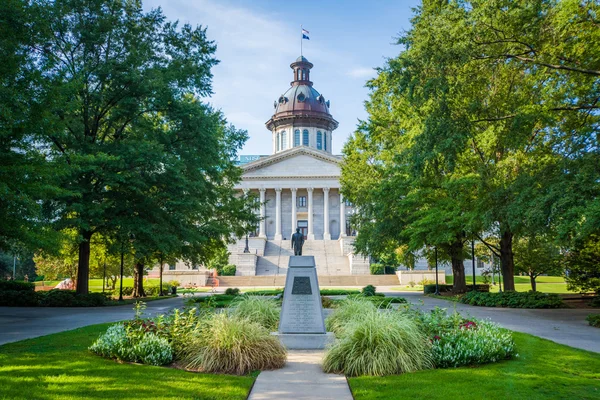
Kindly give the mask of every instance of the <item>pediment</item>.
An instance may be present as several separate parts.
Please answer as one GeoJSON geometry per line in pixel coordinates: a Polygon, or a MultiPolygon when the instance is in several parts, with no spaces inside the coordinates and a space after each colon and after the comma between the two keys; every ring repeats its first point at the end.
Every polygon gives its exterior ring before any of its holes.
{"type": "Polygon", "coordinates": [[[243,178],[278,177],[340,177],[340,159],[328,153],[304,147],[298,147],[263,158],[243,166],[243,178]]]}

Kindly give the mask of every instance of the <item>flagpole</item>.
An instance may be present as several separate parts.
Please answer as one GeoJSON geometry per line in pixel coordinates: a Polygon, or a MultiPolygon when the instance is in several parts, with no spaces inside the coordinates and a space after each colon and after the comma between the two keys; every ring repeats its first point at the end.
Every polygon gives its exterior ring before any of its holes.
{"type": "Polygon", "coordinates": [[[301,24],[301,58],[303,55],[303,34],[302,30],[303,28],[301,24]]]}

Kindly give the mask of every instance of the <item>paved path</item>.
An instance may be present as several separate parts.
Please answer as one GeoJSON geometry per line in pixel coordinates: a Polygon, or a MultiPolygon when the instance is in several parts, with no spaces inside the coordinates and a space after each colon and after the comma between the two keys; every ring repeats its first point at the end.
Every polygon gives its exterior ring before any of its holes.
{"type": "Polygon", "coordinates": [[[410,292],[395,292],[384,292],[388,295],[404,297],[416,306],[425,310],[430,310],[436,307],[445,308],[450,312],[456,307],[457,311],[465,316],[469,315],[479,319],[488,318],[504,327],[515,331],[527,333],[573,347],[600,353],[600,329],[591,327],[585,319],[589,313],[600,312],[600,310],[580,309],[526,309],[496,308],[473,306],[427,297],[420,293],[410,292]]]}
{"type": "Polygon", "coordinates": [[[324,373],[321,368],[321,362],[324,352],[317,350],[289,350],[288,359],[284,368],[278,370],[261,372],[256,381],[249,396],[249,400],[278,400],[283,399],[306,400],[352,400],[353,398],[346,379],[343,375],[329,374],[324,373]]]}
{"type": "MultiPolygon", "coordinates": [[[[0,345],[21,340],[69,330],[93,324],[120,321],[134,317],[133,304],[105,307],[93,307],[89,308],[75,307],[54,308],[50,307],[0,307],[0,345]]],[[[148,302],[144,315],[153,315],[167,312],[174,308],[183,306],[183,297],[148,302]]]]}

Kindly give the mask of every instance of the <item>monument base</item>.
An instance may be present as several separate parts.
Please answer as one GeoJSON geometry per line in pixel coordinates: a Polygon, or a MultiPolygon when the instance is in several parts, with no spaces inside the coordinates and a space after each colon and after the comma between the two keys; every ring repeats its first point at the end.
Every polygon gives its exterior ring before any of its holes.
{"type": "Polygon", "coordinates": [[[288,349],[297,350],[304,350],[323,349],[328,345],[334,342],[335,338],[334,334],[332,332],[311,334],[303,333],[286,333],[272,332],[271,335],[277,336],[282,344],[288,349]]]}

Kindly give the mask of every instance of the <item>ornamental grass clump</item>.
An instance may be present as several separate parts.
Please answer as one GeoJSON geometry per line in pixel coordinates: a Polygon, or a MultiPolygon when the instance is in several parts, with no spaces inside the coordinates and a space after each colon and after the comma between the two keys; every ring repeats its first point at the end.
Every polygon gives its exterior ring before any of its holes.
{"type": "Polygon", "coordinates": [[[406,315],[396,312],[366,312],[351,321],[343,328],[340,339],[327,351],[323,363],[324,372],[342,373],[348,376],[357,376],[364,375],[379,376],[397,374],[431,368],[433,364],[431,356],[431,344],[414,319],[406,315]]]}
{"type": "Polygon", "coordinates": [[[246,318],[261,325],[262,326],[271,331],[277,330],[281,310],[276,300],[262,296],[240,296],[232,305],[232,315],[242,318],[246,318]]]}
{"type": "Polygon", "coordinates": [[[285,364],[286,356],[286,351],[277,338],[271,335],[269,330],[263,326],[248,319],[226,313],[219,313],[206,319],[206,325],[195,339],[189,344],[182,362],[185,367],[192,370],[243,375],[256,370],[264,370],[281,368],[285,364]]]}
{"type": "Polygon", "coordinates": [[[325,321],[326,330],[334,333],[336,337],[340,337],[346,325],[351,322],[357,319],[362,319],[364,315],[378,312],[376,307],[372,302],[360,297],[355,298],[349,298],[343,301],[325,321]]]}

